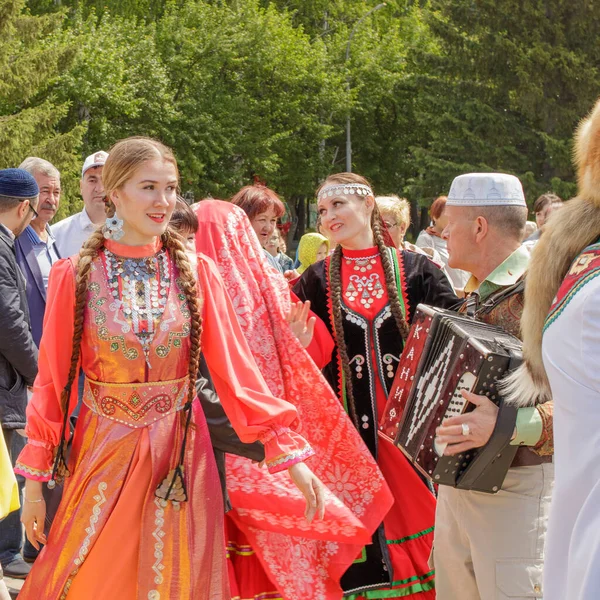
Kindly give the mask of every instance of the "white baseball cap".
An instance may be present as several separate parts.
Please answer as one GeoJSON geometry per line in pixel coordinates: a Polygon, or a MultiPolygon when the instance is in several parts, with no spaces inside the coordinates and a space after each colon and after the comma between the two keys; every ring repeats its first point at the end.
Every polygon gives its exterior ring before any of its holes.
{"type": "Polygon", "coordinates": [[[95,167],[103,166],[105,163],[109,155],[106,151],[99,151],[95,153],[90,155],[85,159],[82,170],[82,178],[88,169],[95,167]]]}
{"type": "Polygon", "coordinates": [[[502,173],[471,173],[458,176],[453,181],[446,204],[448,206],[527,206],[521,182],[516,176],[502,173]]]}

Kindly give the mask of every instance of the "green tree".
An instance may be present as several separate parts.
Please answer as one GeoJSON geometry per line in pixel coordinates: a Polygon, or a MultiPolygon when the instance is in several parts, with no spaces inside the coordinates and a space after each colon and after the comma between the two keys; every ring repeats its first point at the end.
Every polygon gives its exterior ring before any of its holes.
{"type": "Polygon", "coordinates": [[[0,166],[4,168],[17,166],[26,156],[37,155],[53,162],[61,171],[67,192],[66,206],[68,211],[69,199],[74,197],[78,150],[85,127],[80,126],[61,128],[61,122],[68,110],[68,103],[59,101],[50,91],[59,74],[67,67],[73,56],[73,47],[63,41],[60,34],[63,17],[59,14],[35,17],[23,10],[24,4],[21,0],[0,0],[0,166]]]}
{"type": "Polygon", "coordinates": [[[418,169],[413,185],[415,192],[425,198],[447,190],[453,176],[469,170],[504,170],[522,177],[530,203],[541,192],[551,189],[568,198],[574,190],[571,156],[571,143],[574,127],[587,112],[598,94],[600,15],[592,2],[565,2],[561,0],[537,0],[525,3],[518,0],[508,0],[499,3],[491,0],[458,0],[452,3],[433,0],[427,21],[437,40],[436,50],[417,55],[416,81],[421,92],[415,106],[419,122],[429,130],[426,139],[414,150],[418,169]]]}
{"type": "Polygon", "coordinates": [[[173,95],[169,76],[155,45],[154,27],[137,23],[133,20],[105,13],[99,21],[93,13],[84,20],[78,16],[66,33],[67,38],[80,49],[73,62],[56,83],[55,94],[71,106],[64,122],[69,126],[85,122],[84,151],[89,154],[99,149],[107,149],[119,139],[132,135],[144,135],[162,137],[174,118],[173,95]]]}
{"type": "Polygon", "coordinates": [[[198,194],[226,197],[255,178],[275,188],[288,199],[313,193],[316,183],[326,172],[322,144],[331,134],[333,116],[343,108],[345,93],[340,75],[331,69],[324,43],[312,43],[302,30],[294,27],[288,15],[279,13],[274,7],[261,8],[256,0],[246,0],[227,5],[188,1],[183,7],[172,7],[158,24],[160,48],[175,91],[175,107],[181,120],[173,129],[179,133],[172,139],[180,159],[185,182],[198,194]]]}

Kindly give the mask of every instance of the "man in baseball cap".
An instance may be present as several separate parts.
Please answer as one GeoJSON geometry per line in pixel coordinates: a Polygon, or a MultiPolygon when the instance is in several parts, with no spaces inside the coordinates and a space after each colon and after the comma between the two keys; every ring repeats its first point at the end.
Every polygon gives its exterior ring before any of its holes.
{"type": "Polygon", "coordinates": [[[103,167],[109,155],[104,151],[100,150],[90,155],[85,159],[82,169],[82,177],[80,181],[80,189],[83,200],[84,207],[81,212],[66,218],[51,227],[51,231],[55,238],[58,249],[62,257],[67,257],[78,253],[85,241],[96,228],[104,224],[106,217],[104,207],[104,190],[102,182],[102,175],[103,167]]]}
{"type": "Polygon", "coordinates": [[[94,168],[103,167],[108,157],[109,156],[107,152],[101,150],[93,154],[88,156],[85,160],[82,169],[82,180],[89,168],[94,168]]]}
{"type": "MultiPolygon", "coordinates": [[[[476,600],[492,598],[542,598],[543,551],[553,478],[552,402],[519,408],[511,443],[519,447],[501,488],[495,495],[440,486],[436,511],[434,558],[436,573],[436,592],[438,600],[476,600]]],[[[520,338],[520,322],[523,306],[524,277],[530,254],[521,244],[528,211],[521,183],[516,176],[499,173],[472,173],[457,177],[452,184],[446,205],[447,225],[442,235],[448,242],[449,266],[471,272],[473,276],[465,291],[472,290],[461,309],[477,319],[500,327],[520,338]]],[[[453,456],[486,445],[495,429],[498,407],[485,396],[464,392],[465,398],[475,406],[473,411],[446,420],[437,432],[439,442],[448,444],[445,454],[453,456]]]]}

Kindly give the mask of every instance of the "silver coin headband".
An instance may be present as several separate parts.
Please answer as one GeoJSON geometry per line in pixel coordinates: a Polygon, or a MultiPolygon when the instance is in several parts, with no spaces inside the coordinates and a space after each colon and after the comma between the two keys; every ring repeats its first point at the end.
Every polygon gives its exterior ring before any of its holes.
{"type": "Polygon", "coordinates": [[[368,185],[360,184],[332,184],[321,189],[318,195],[318,200],[327,197],[331,197],[343,195],[355,195],[365,197],[370,196],[374,197],[373,191],[368,185]]]}

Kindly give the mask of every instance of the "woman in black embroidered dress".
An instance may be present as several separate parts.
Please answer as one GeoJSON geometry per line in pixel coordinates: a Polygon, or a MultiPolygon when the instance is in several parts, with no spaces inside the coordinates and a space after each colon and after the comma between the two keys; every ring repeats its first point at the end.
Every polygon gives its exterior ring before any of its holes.
{"type": "Polygon", "coordinates": [[[377,460],[395,499],[395,504],[374,536],[372,545],[366,547],[341,580],[346,596],[354,600],[380,597],[383,590],[387,598],[414,596],[420,600],[435,597],[433,575],[428,566],[434,520],[435,498],[397,448],[377,436],[377,425],[385,406],[414,310],[419,302],[446,308],[456,303],[457,299],[446,276],[425,256],[387,246],[384,240],[385,233],[371,188],[364,178],[349,172],[329,177],[318,190],[318,211],[324,234],[337,246],[330,258],[310,266],[293,288],[301,300],[310,300],[313,311],[329,326],[336,344],[334,359],[324,369],[325,375],[347,409],[363,439],[377,460]]]}

